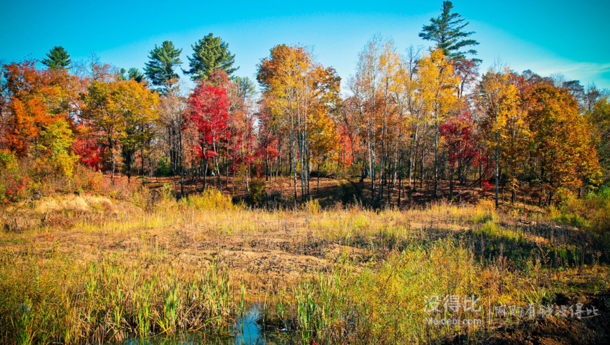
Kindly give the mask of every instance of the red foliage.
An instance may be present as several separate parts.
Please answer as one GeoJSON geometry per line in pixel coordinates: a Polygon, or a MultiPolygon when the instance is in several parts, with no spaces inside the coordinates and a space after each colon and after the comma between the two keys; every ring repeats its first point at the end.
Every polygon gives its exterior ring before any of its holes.
{"type": "Polygon", "coordinates": [[[207,158],[219,156],[220,155],[216,152],[212,150],[208,150],[205,154],[206,159],[207,158]]]}
{"type": "Polygon", "coordinates": [[[272,164],[270,163],[281,155],[278,137],[274,135],[275,131],[273,127],[273,119],[266,101],[263,101],[261,105],[261,111],[256,114],[258,126],[258,146],[255,148],[262,164],[267,163],[272,164]]]}
{"type": "Polygon", "coordinates": [[[227,122],[228,116],[229,100],[226,91],[223,87],[202,83],[198,85],[190,97],[188,103],[190,107],[190,119],[197,129],[199,133],[199,154],[203,156],[205,150],[207,159],[209,151],[212,151],[218,155],[221,144],[225,142],[230,138],[230,134],[227,122]]]}
{"type": "Polygon", "coordinates": [[[496,185],[487,181],[483,181],[482,184],[482,193],[484,194],[490,191],[496,185]]]}
{"type": "Polygon", "coordinates": [[[480,138],[474,133],[474,124],[468,113],[467,113],[460,117],[456,118],[449,122],[445,123],[439,127],[440,133],[445,139],[449,155],[449,163],[452,167],[459,163],[468,162],[479,157],[480,148],[478,146],[480,142],[480,138]]]}
{"type": "Polygon", "coordinates": [[[28,186],[30,185],[30,176],[26,175],[22,176],[11,176],[7,177],[4,181],[4,189],[3,193],[0,189],[0,204],[3,204],[11,202],[16,202],[23,199],[27,193],[28,186]]]}
{"type": "Polygon", "coordinates": [[[97,171],[104,171],[107,167],[102,165],[103,160],[104,150],[102,146],[100,146],[96,140],[91,138],[78,137],[72,148],[75,154],[77,154],[80,158],[79,163],[83,165],[94,169],[97,171]]]}
{"type": "Polygon", "coordinates": [[[476,131],[474,122],[467,111],[461,116],[453,119],[439,126],[440,135],[444,138],[448,153],[448,162],[450,166],[458,169],[458,174],[469,165],[480,166],[482,170],[482,179],[488,179],[491,175],[494,163],[487,154],[487,150],[483,146],[483,140],[476,131]]]}
{"type": "Polygon", "coordinates": [[[338,126],[339,133],[341,141],[340,140],[341,150],[341,154],[339,158],[339,163],[343,164],[344,167],[350,166],[353,161],[353,157],[351,153],[353,149],[352,146],[352,141],[347,132],[343,126],[338,126]]]}

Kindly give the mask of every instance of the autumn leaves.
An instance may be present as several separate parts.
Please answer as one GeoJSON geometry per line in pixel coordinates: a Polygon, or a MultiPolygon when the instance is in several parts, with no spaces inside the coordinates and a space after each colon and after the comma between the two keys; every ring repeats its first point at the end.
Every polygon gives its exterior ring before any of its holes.
{"type": "Polygon", "coordinates": [[[179,175],[183,192],[187,179],[206,188],[206,177],[214,172],[216,188],[227,190],[241,180],[247,190],[252,177],[291,177],[291,202],[310,198],[310,176],[332,174],[366,180],[366,196],[373,205],[398,204],[408,195],[418,192],[430,199],[447,196],[460,198],[464,191],[493,181],[498,201],[501,187],[514,195],[538,196],[540,202],[551,202],[558,191],[565,193],[599,185],[600,161],[607,162],[607,145],[598,145],[608,134],[597,127],[607,115],[604,99],[589,93],[580,95],[577,80],[561,84],[526,71],[522,74],[496,67],[479,76],[477,59],[467,59],[459,50],[476,42],[455,43],[472,33],[460,33],[462,20],[450,12],[451,2],[445,2],[442,16],[423,28],[429,31],[424,37],[438,44],[427,52],[411,48],[401,55],[393,41],[374,36],[359,54],[355,74],[346,82],[347,92],[341,93],[341,79],[334,69],[318,63],[306,47],[276,44],[257,67],[261,94],[256,98],[253,84],[248,78],[232,77],[234,58],[227,43],[209,34],[195,44],[188,73],[197,85],[191,90],[181,90],[178,81],[181,50],[168,41],[152,49],[145,70],[148,81],[134,71],[129,78],[112,66],[93,62],[86,69],[67,69],[70,55],[56,48],[49,56],[47,69],[37,69],[33,61],[4,65],[2,104],[2,147],[20,157],[34,157],[68,177],[77,161],[94,168],[114,173],[153,175],[163,167],[164,174],[179,175]],[[447,41],[443,30],[455,37],[447,41]]]}
{"type": "MultiPolygon", "coordinates": [[[[301,198],[307,200],[309,193],[309,177],[311,170],[311,164],[317,164],[318,168],[326,160],[331,158],[338,159],[337,150],[340,139],[336,123],[333,117],[337,112],[341,100],[339,95],[340,79],[333,68],[326,68],[314,61],[309,51],[299,46],[278,45],[271,49],[270,57],[261,60],[257,78],[263,88],[262,111],[264,119],[261,123],[260,131],[275,138],[269,141],[277,152],[287,152],[289,163],[288,169],[292,175],[294,200],[298,199],[297,178],[300,180],[301,198]]],[[[269,158],[265,161],[269,165],[269,158]]]]}

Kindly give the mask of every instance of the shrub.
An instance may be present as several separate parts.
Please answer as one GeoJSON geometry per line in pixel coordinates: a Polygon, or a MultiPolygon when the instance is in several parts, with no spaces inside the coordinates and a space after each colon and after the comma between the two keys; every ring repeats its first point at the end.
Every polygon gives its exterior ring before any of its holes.
{"type": "Polygon", "coordinates": [[[98,193],[102,193],[110,187],[110,183],[105,180],[102,173],[96,172],[90,168],[80,165],[75,165],[74,170],[74,174],[71,180],[74,188],[78,189],[83,192],[98,193]]]}
{"type": "Polygon", "coordinates": [[[588,225],[587,221],[577,214],[569,214],[561,213],[555,220],[563,224],[569,225],[577,227],[584,227],[588,225]]]}
{"type": "Polygon", "coordinates": [[[167,157],[162,157],[159,161],[157,166],[156,173],[157,176],[169,176],[172,174],[172,170],[168,161],[167,157]]]}
{"type": "Polygon", "coordinates": [[[589,193],[585,199],[585,206],[586,216],[589,220],[591,228],[596,231],[606,233],[610,232],[610,187],[606,187],[597,193],[589,193]]]}
{"type": "Polygon", "coordinates": [[[213,189],[207,189],[200,195],[191,195],[186,198],[186,204],[190,207],[201,210],[230,210],[235,208],[233,204],[230,196],[224,194],[220,191],[213,189]]]}
{"type": "Polygon", "coordinates": [[[249,198],[250,202],[254,204],[255,205],[261,205],[264,201],[266,193],[266,187],[265,182],[261,181],[252,181],[250,185],[250,189],[249,198]]]}
{"type": "Polygon", "coordinates": [[[313,214],[317,214],[320,212],[321,208],[321,207],[317,199],[311,199],[304,205],[304,209],[309,213],[313,214]]]}
{"type": "Polygon", "coordinates": [[[11,151],[0,150],[0,167],[4,170],[9,170],[14,169],[17,163],[17,160],[14,154],[15,153],[9,152],[11,151]]]}
{"type": "Polygon", "coordinates": [[[487,235],[491,237],[495,237],[499,236],[499,231],[497,226],[492,219],[488,221],[484,223],[482,227],[476,230],[475,233],[479,234],[483,234],[487,235]]]}
{"type": "Polygon", "coordinates": [[[73,166],[73,174],[69,176],[44,160],[37,160],[30,158],[25,158],[18,160],[10,153],[0,151],[0,204],[11,203],[34,200],[57,194],[86,193],[110,196],[124,201],[143,202],[150,197],[150,190],[136,183],[129,184],[125,179],[117,179],[113,186],[109,179],[104,177],[102,173],[97,172],[90,168],[77,164],[73,166]]]}
{"type": "Polygon", "coordinates": [[[30,176],[30,161],[23,162],[24,164],[16,159],[13,153],[5,151],[0,151],[0,204],[4,204],[12,202],[18,202],[28,197],[32,184],[30,176]]]}
{"type": "Polygon", "coordinates": [[[568,195],[557,207],[551,205],[547,211],[549,218],[560,223],[587,228],[592,231],[600,233],[610,232],[610,187],[605,187],[596,192],[589,192],[586,197],[579,199],[573,195],[568,195]]]}

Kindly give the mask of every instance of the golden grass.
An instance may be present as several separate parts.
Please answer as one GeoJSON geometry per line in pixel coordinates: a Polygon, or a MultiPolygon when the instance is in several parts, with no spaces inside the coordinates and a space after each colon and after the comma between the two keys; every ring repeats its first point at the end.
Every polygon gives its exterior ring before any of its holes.
{"type": "MultiPolygon", "coordinates": [[[[229,336],[235,318],[249,301],[264,303],[266,320],[291,328],[296,343],[402,343],[433,342],[459,331],[476,340],[500,321],[494,320],[470,327],[426,325],[425,296],[474,295],[481,297],[488,307],[499,304],[548,303],[557,292],[607,291],[609,270],[593,247],[581,241],[579,233],[531,218],[495,212],[488,201],[469,207],[442,203],[403,211],[396,209],[376,210],[338,205],[325,209],[313,200],[296,209],[262,210],[232,204],[228,197],[210,190],[203,195],[176,201],[167,194],[146,207],[110,200],[83,207],[77,198],[49,200],[3,211],[0,248],[0,343],[79,343],[113,341],[197,329],[210,336],[229,336]],[[13,227],[11,217],[17,215],[34,221],[13,227]]],[[[469,317],[465,312],[456,316],[469,317]]]]}

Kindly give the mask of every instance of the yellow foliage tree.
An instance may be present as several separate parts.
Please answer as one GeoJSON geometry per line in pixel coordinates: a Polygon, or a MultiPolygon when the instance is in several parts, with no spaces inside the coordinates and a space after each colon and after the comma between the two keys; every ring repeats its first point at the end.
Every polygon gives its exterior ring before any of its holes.
{"type": "Polygon", "coordinates": [[[43,155],[44,159],[48,161],[55,170],[60,173],[67,176],[72,176],[74,168],[74,164],[78,161],[78,156],[68,150],[75,141],[73,133],[67,121],[63,119],[59,119],[50,123],[40,134],[40,142],[37,148],[43,155]]]}
{"type": "Polygon", "coordinates": [[[327,151],[329,143],[336,142],[332,139],[336,134],[336,126],[328,126],[328,120],[332,109],[336,108],[340,101],[339,93],[340,79],[333,68],[325,68],[313,60],[310,53],[305,47],[297,46],[289,46],[282,44],[272,48],[270,57],[263,59],[259,67],[257,79],[263,87],[263,97],[270,110],[273,123],[271,127],[282,131],[278,135],[289,135],[290,148],[289,150],[290,164],[293,175],[295,202],[297,198],[297,165],[299,169],[301,184],[301,194],[304,199],[309,195],[309,174],[312,155],[324,156],[327,151]],[[313,136],[311,126],[318,126],[313,136]]]}
{"type": "Polygon", "coordinates": [[[482,126],[484,131],[484,137],[489,148],[493,154],[495,166],[494,174],[495,178],[495,201],[497,209],[499,202],[499,169],[502,164],[511,181],[511,189],[514,197],[517,184],[517,178],[519,162],[523,160],[525,138],[528,134],[524,119],[524,114],[521,110],[518,89],[513,80],[514,75],[507,69],[501,71],[496,68],[491,68],[483,77],[478,90],[478,104],[484,115],[482,126]]]}
{"type": "Polygon", "coordinates": [[[434,192],[435,198],[438,194],[439,148],[439,126],[449,114],[459,106],[459,100],[457,96],[457,89],[459,84],[459,80],[455,74],[452,65],[445,57],[441,49],[433,50],[429,55],[422,58],[419,63],[419,81],[418,83],[420,95],[422,99],[424,119],[433,126],[434,130],[435,153],[434,176],[435,181],[434,192]]]}
{"type": "Polygon", "coordinates": [[[531,135],[529,142],[529,149],[533,170],[547,197],[547,202],[551,203],[555,193],[559,188],[570,189],[580,188],[584,182],[596,185],[601,174],[598,156],[592,137],[592,130],[585,118],[579,115],[578,103],[567,90],[548,85],[539,85],[531,88],[524,100],[528,106],[527,121],[531,135]]]}
{"type": "MultiPolygon", "coordinates": [[[[114,181],[115,170],[122,164],[122,156],[131,155],[149,140],[152,135],[151,122],[158,118],[157,108],[158,100],[158,95],[152,92],[143,85],[132,80],[120,81],[92,81],[87,93],[83,95],[85,106],[83,113],[83,118],[89,126],[95,129],[101,143],[107,150],[108,159],[111,165],[112,181],[114,181]]],[[[131,157],[127,163],[131,165],[131,157]]]]}

